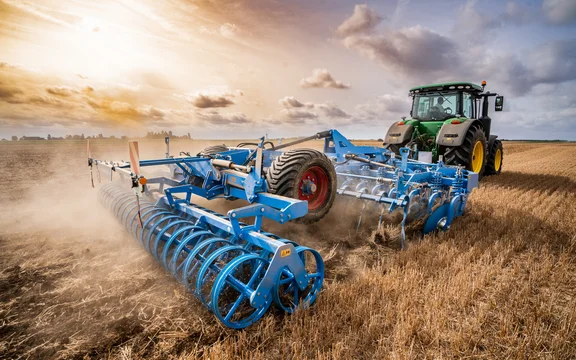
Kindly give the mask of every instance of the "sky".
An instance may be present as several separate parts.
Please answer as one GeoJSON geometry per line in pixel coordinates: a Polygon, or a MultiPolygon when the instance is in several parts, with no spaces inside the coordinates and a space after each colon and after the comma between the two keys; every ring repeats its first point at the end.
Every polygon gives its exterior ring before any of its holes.
{"type": "Polygon", "coordinates": [[[149,131],[171,130],[176,134],[190,133],[193,138],[241,138],[302,136],[333,128],[352,138],[383,138],[389,126],[410,113],[411,101],[407,91],[413,86],[449,81],[487,82],[487,90],[506,96],[504,112],[493,113],[493,132],[506,139],[553,139],[576,140],[576,0],[447,0],[443,1],[413,0],[348,1],[340,0],[97,0],[0,0],[0,139],[12,136],[62,136],[67,134],[142,135],[149,131]]]}

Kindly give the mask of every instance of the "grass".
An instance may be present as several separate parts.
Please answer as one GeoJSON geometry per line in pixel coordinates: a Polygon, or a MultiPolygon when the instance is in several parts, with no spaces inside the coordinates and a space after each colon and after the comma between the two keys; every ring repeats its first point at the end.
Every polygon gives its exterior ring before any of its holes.
{"type": "MultiPolygon", "coordinates": [[[[268,229],[297,242],[319,249],[326,260],[328,278],[319,299],[312,308],[287,317],[273,310],[254,326],[240,332],[226,329],[125,234],[114,219],[96,205],[95,194],[90,190],[82,150],[75,145],[48,156],[31,148],[10,146],[13,151],[0,150],[0,163],[20,178],[8,178],[6,169],[0,169],[0,180],[10,194],[0,202],[0,353],[6,357],[41,358],[92,358],[259,359],[465,358],[534,358],[567,359],[576,357],[576,144],[505,143],[504,173],[484,179],[471,196],[466,216],[456,220],[449,232],[421,238],[413,230],[407,251],[398,251],[398,226],[391,223],[376,233],[376,212],[367,215],[357,236],[354,232],[359,208],[340,203],[321,223],[310,226],[268,224],[268,229]],[[30,176],[29,165],[15,160],[34,159],[39,176],[30,176]]],[[[97,148],[93,151],[111,158],[118,149],[97,148]]],[[[158,156],[162,149],[148,150],[158,156]]]]}

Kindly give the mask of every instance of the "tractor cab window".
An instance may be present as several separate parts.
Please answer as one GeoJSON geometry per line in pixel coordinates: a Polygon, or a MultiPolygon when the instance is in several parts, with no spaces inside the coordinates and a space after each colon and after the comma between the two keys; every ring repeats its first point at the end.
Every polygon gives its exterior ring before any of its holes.
{"type": "Polygon", "coordinates": [[[463,116],[468,118],[472,118],[474,117],[473,108],[473,100],[471,94],[467,93],[463,93],[463,116]]]}
{"type": "Polygon", "coordinates": [[[457,93],[441,93],[438,92],[434,93],[419,94],[415,96],[413,103],[412,115],[414,119],[421,120],[421,121],[444,120],[454,117],[459,106],[459,98],[457,93]]]}

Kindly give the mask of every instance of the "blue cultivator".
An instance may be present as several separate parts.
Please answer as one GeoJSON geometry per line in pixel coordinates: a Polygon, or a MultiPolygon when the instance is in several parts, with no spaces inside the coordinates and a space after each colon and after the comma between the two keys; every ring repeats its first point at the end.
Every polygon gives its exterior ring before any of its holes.
{"type": "Polygon", "coordinates": [[[400,148],[401,159],[396,159],[394,154],[377,147],[356,146],[336,131],[332,131],[332,136],[325,140],[324,153],[333,159],[338,179],[338,194],[349,196],[383,205],[381,212],[380,222],[384,211],[392,212],[396,209],[401,209],[403,213],[401,242],[404,249],[406,221],[424,219],[423,233],[427,234],[436,230],[447,230],[455,217],[462,215],[466,205],[468,195],[478,184],[478,174],[459,167],[447,167],[441,161],[436,164],[423,163],[408,158],[411,150],[407,148],[400,148]]]}
{"type": "Polygon", "coordinates": [[[297,308],[310,306],[318,297],[324,278],[324,264],[319,252],[262,230],[263,217],[282,223],[293,220],[307,223],[320,220],[330,209],[337,194],[353,197],[380,205],[383,211],[403,210],[402,243],[404,247],[404,227],[408,220],[425,218],[424,233],[448,229],[453,219],[463,213],[469,192],[477,185],[477,174],[461,169],[437,164],[427,164],[408,159],[409,149],[402,149],[402,159],[397,159],[390,151],[377,147],[355,146],[335,129],[277,147],[270,143],[240,144],[236,147],[211,146],[196,156],[169,157],[168,139],[165,159],[139,161],[137,142],[130,142],[130,163],[93,160],[88,150],[91,175],[93,166],[103,166],[120,175],[130,186],[120,181],[101,186],[99,200],[113,212],[130,234],[229,328],[245,328],[260,319],[272,303],[289,313],[297,308]],[[193,196],[211,199],[245,200],[247,204],[222,215],[193,203],[193,196]],[[309,140],[325,138],[324,152],[309,149],[279,150],[309,140]],[[140,167],[163,166],[167,175],[147,178],[141,174],[140,167]]]}

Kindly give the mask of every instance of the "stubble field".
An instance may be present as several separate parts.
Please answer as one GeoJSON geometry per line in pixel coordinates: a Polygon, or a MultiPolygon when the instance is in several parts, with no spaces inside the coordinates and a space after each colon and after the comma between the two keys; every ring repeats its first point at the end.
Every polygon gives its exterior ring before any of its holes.
{"type": "MultiPolygon", "coordinates": [[[[399,227],[392,223],[375,232],[379,210],[368,206],[359,234],[354,233],[361,205],[339,201],[325,219],[313,226],[266,224],[266,230],[319,250],[325,258],[328,276],[318,301],[311,309],[287,316],[271,310],[258,324],[239,332],[224,327],[151,258],[97,202],[95,189],[91,189],[83,142],[0,143],[0,277],[0,358],[76,358],[277,359],[464,358],[537,358],[566,359],[576,357],[576,144],[505,142],[504,170],[501,175],[485,178],[471,196],[465,216],[457,219],[449,232],[420,238],[416,229],[411,229],[408,250],[398,251],[399,227]]],[[[106,159],[127,159],[126,142],[94,142],[93,156],[106,159]]],[[[141,158],[163,157],[162,139],[140,143],[141,158]]],[[[199,150],[208,144],[181,140],[173,142],[173,152],[199,150]]],[[[219,202],[208,205],[223,212],[240,204],[219,202]]]]}

